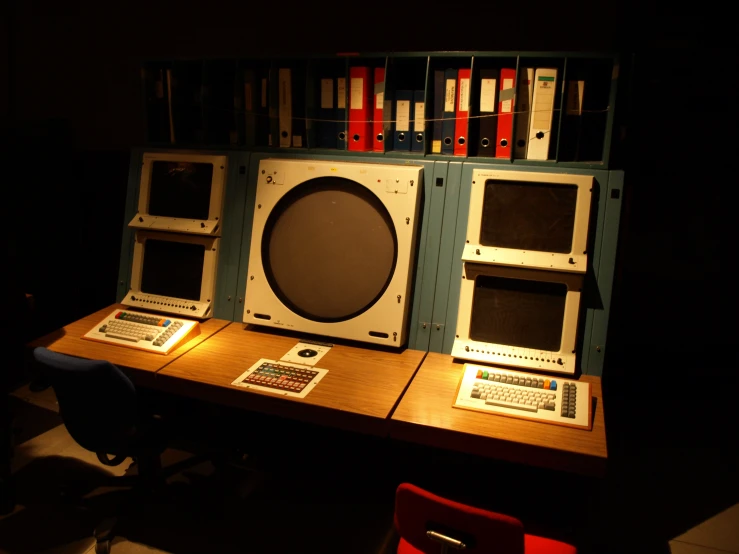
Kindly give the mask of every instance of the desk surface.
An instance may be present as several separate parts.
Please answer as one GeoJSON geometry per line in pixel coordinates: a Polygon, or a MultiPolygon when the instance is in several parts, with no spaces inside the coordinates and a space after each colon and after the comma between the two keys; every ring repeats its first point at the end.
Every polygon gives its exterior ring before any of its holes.
{"type": "Polygon", "coordinates": [[[329,371],[318,384],[304,399],[283,397],[230,385],[233,381],[261,358],[279,360],[299,341],[295,338],[282,336],[237,323],[233,323],[201,345],[180,357],[157,374],[156,388],[245,409],[373,434],[386,434],[388,418],[425,356],[425,352],[407,349],[397,352],[340,345],[335,345],[316,365],[329,371]]]}
{"type": "Polygon", "coordinates": [[[595,400],[593,429],[589,431],[482,413],[452,407],[464,364],[456,361],[449,355],[429,353],[394,413],[390,427],[391,437],[437,447],[520,463],[587,474],[602,475],[605,471],[607,453],[603,406],[600,378],[582,375],[579,380],[591,382],[592,396],[595,400]]]}
{"type": "Polygon", "coordinates": [[[118,366],[129,370],[133,377],[138,377],[137,382],[141,383],[143,378],[148,385],[147,373],[152,375],[180,356],[197,346],[230,323],[224,320],[210,319],[200,324],[201,333],[167,355],[157,354],[120,346],[85,340],[80,338],[116,308],[126,308],[120,304],[114,304],[72,323],[58,330],[31,342],[29,347],[45,346],[52,351],[89,359],[105,359],[118,366]]]}

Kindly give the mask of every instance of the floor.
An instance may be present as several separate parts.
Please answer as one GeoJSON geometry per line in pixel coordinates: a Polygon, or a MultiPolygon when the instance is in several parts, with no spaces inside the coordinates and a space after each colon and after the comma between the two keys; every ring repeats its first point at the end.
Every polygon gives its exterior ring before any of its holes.
{"type": "MultiPolygon", "coordinates": [[[[273,458],[252,460],[248,456],[218,465],[178,449],[168,449],[163,456],[164,467],[172,468],[166,487],[149,495],[132,510],[125,510],[128,488],[111,486],[110,479],[136,475],[136,466],[128,460],[118,467],[104,467],[93,454],[78,446],[61,423],[53,391],[31,392],[27,385],[16,390],[12,398],[17,440],[12,466],[15,479],[17,505],[15,511],[0,518],[0,553],[86,554],[95,551],[92,530],[105,516],[120,515],[112,552],[122,554],[241,552],[269,553],[332,552],[344,554],[390,554],[397,539],[392,528],[393,492],[397,483],[412,474],[414,482],[464,501],[471,483],[484,484],[490,474],[511,470],[511,481],[522,481],[515,468],[461,459],[451,454],[424,451],[413,460],[423,459],[424,472],[416,460],[399,469],[397,464],[382,464],[388,452],[370,442],[355,443],[332,435],[319,439],[285,435],[285,448],[272,448],[276,453],[273,458]],[[339,468],[335,462],[337,441],[344,452],[339,468]],[[393,471],[374,470],[379,467],[393,467],[393,471]]],[[[568,540],[566,527],[572,520],[585,521],[582,527],[612,534],[613,539],[600,537],[579,551],[598,553],[606,550],[596,545],[623,545],[623,536],[616,537],[617,519],[600,505],[573,507],[558,502],[558,511],[531,509],[531,502],[525,498],[502,506],[487,506],[521,517],[535,533],[568,540]],[[612,525],[598,525],[604,518],[613,520],[612,525]],[[582,513],[566,515],[570,509],[582,509],[582,513]]],[[[739,502],[713,515],[653,550],[634,543],[633,547],[613,546],[607,552],[650,552],[680,554],[739,554],[739,502]]],[[[551,475],[526,473],[532,480],[551,479],[551,475]]],[[[564,486],[578,488],[576,480],[564,486]]],[[[593,488],[590,482],[581,488],[593,488]]]]}

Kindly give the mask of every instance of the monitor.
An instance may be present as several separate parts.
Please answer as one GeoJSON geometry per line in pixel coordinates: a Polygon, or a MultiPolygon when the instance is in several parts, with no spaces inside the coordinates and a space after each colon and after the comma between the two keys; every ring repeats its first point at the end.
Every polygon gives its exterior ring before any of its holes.
{"type": "Polygon", "coordinates": [[[214,236],[220,233],[227,165],[227,157],[223,155],[214,155],[198,153],[186,153],[151,152],[143,154],[140,181],[137,213],[128,225],[137,228],[179,232],[214,236]]]}
{"type": "Polygon", "coordinates": [[[148,311],[179,315],[202,319],[211,317],[215,284],[219,238],[201,236],[150,231],[136,231],[133,260],[131,270],[131,288],[122,303],[132,307],[144,308],[148,311]]]}
{"type": "Polygon", "coordinates": [[[584,276],[576,273],[464,262],[456,332],[452,355],[464,359],[564,374],[575,374],[577,361],[576,350],[580,297],[584,276]]]}
{"type": "Polygon", "coordinates": [[[584,273],[587,267],[588,234],[594,177],[585,175],[545,173],[541,172],[477,169],[473,171],[466,241],[463,254],[463,261],[584,273]]]}
{"type": "Polygon", "coordinates": [[[412,285],[423,173],[422,166],[379,164],[314,160],[264,159],[259,166],[245,296],[244,322],[329,337],[400,347],[405,343],[412,285]]]}

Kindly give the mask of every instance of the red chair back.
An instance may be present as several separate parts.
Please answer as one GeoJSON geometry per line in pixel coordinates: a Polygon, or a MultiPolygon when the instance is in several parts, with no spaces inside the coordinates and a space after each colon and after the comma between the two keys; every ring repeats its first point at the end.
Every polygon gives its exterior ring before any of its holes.
{"type": "MultiPolygon", "coordinates": [[[[417,553],[429,554],[441,552],[443,543],[428,537],[427,532],[431,531],[462,542],[465,546],[464,552],[484,554],[524,554],[524,531],[522,523],[515,518],[476,508],[440,497],[411,484],[403,483],[397,488],[395,506],[395,527],[402,538],[398,553],[417,553]]],[[[449,552],[456,551],[452,546],[449,552]]]]}

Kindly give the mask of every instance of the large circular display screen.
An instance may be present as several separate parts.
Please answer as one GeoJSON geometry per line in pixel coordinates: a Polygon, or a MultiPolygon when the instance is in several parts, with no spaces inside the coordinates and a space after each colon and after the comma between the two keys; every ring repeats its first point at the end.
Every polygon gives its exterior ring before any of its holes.
{"type": "Polygon", "coordinates": [[[358,183],[344,178],[324,177],[307,181],[291,189],[275,206],[268,218],[262,240],[262,262],[270,286],[281,301],[294,312],[307,319],[322,322],[338,322],[350,319],[366,311],[380,299],[391,281],[397,260],[397,238],[390,214],[374,193],[358,183]]]}

